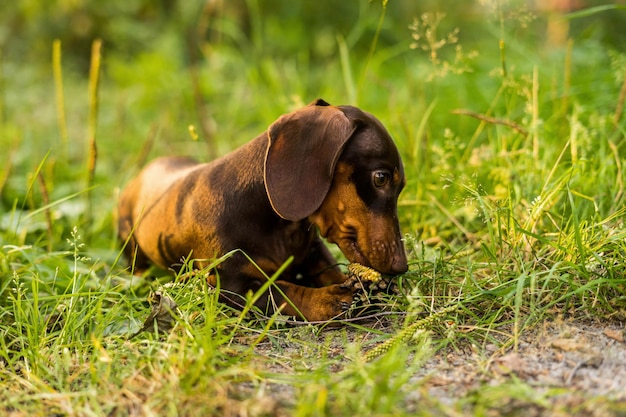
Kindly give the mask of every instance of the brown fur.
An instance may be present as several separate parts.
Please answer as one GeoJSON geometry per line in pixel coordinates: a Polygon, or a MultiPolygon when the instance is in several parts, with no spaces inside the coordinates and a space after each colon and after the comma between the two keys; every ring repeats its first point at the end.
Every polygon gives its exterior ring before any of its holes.
{"type": "Polygon", "coordinates": [[[405,182],[403,166],[395,145],[381,123],[371,115],[351,106],[330,106],[321,99],[302,109],[281,117],[264,133],[240,148],[210,163],[200,164],[188,158],[168,157],[157,159],[146,167],[123,191],[119,203],[120,239],[126,243],[125,251],[136,271],[142,271],[151,262],[166,268],[179,268],[185,258],[193,259],[195,268],[203,268],[217,257],[238,249],[215,269],[210,280],[231,294],[243,295],[259,289],[266,280],[265,275],[245,257],[244,252],[270,277],[293,255],[293,261],[271,288],[255,304],[268,313],[281,307],[283,314],[302,316],[309,321],[328,320],[340,315],[352,301],[354,288],[344,283],[346,278],[319,236],[337,244],[349,261],[361,263],[388,275],[406,272],[407,263],[397,218],[397,198],[405,182]]]}

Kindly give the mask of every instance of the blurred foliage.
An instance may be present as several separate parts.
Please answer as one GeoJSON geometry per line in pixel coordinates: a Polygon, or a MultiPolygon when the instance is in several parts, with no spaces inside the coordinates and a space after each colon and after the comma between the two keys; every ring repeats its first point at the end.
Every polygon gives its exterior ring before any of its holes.
{"type": "MultiPolygon", "coordinates": [[[[225,43],[244,48],[255,55],[290,56],[309,50],[315,58],[332,57],[336,50],[336,36],[344,36],[352,47],[367,49],[376,25],[363,25],[363,21],[373,23],[377,21],[383,1],[358,2],[261,0],[198,0],[184,1],[112,0],[105,2],[85,0],[55,0],[44,2],[33,0],[23,0],[16,2],[4,2],[0,19],[0,47],[8,57],[49,55],[51,39],[60,39],[71,62],[85,66],[92,39],[100,38],[105,41],[109,54],[131,59],[140,53],[158,48],[164,37],[175,37],[181,60],[188,58],[189,48],[202,49],[206,43],[213,45],[225,43]]],[[[385,27],[380,40],[382,47],[406,41],[407,27],[413,18],[426,11],[446,13],[450,25],[462,25],[466,40],[481,39],[488,27],[479,23],[494,9],[509,21],[514,17],[528,16],[518,20],[523,25],[529,23],[534,15],[560,15],[580,9],[606,4],[626,4],[622,1],[609,2],[600,0],[575,1],[500,1],[492,0],[453,2],[429,0],[409,2],[391,0],[386,3],[385,27]]],[[[621,12],[609,11],[572,20],[570,31],[574,38],[594,37],[606,45],[623,51],[626,47],[626,33],[622,30],[624,19],[621,12]]],[[[543,24],[534,26],[537,39],[544,39],[545,35],[540,29],[543,24]]],[[[508,27],[512,32],[520,29],[508,27]]]]}
{"type": "MultiPolygon", "coordinates": [[[[538,109],[543,138],[556,146],[545,148],[545,161],[553,161],[569,137],[570,113],[575,107],[579,123],[601,127],[586,133],[581,153],[593,149],[593,140],[607,130],[611,122],[597,115],[613,113],[623,71],[621,63],[626,49],[626,11],[616,8],[567,17],[572,11],[589,9],[604,3],[590,0],[576,2],[515,0],[435,1],[342,1],[226,0],[181,1],[114,0],[103,2],[78,0],[4,2],[0,16],[0,140],[4,166],[0,171],[0,192],[3,209],[42,207],[42,195],[34,172],[41,164],[51,202],[84,190],[83,169],[66,169],[67,161],[75,165],[85,160],[88,112],[87,85],[91,45],[95,38],[104,41],[98,124],[97,200],[101,203],[103,225],[109,223],[117,187],[125,182],[145,160],[161,153],[192,154],[204,160],[225,153],[260,133],[279,115],[322,96],[333,104],[356,104],[380,116],[398,143],[410,173],[405,199],[422,203],[435,188],[438,200],[458,205],[464,195],[447,187],[450,172],[476,171],[472,182],[491,192],[507,189],[515,178],[525,178],[529,167],[511,161],[508,167],[488,168],[502,151],[525,148],[527,142],[496,127],[481,134],[474,119],[450,114],[459,107],[504,117],[532,129],[532,73],[538,67],[541,92],[538,109]],[[51,61],[52,43],[60,39],[69,145],[64,149],[59,133],[51,61]],[[568,2],[576,6],[563,11],[553,8],[568,2]],[[190,124],[198,134],[198,141],[189,134],[190,124]],[[501,40],[506,49],[503,56],[498,46],[501,40]],[[575,46],[568,55],[568,38],[575,46]]],[[[428,229],[426,215],[416,210],[404,213],[416,229],[428,229]]],[[[529,180],[524,191],[513,189],[519,201],[531,200],[536,186],[529,180]]],[[[482,221],[462,206],[454,213],[468,221],[482,221]]],[[[623,6],[622,0],[610,4],[623,6]]]]}

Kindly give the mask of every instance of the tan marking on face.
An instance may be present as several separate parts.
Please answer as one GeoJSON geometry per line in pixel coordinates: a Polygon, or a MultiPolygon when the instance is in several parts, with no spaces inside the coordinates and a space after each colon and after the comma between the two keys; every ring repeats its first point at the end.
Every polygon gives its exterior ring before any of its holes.
{"type": "MultiPolygon", "coordinates": [[[[350,165],[340,162],[337,167],[332,186],[322,205],[313,215],[309,216],[309,220],[318,226],[321,235],[330,242],[336,243],[350,262],[357,262],[375,269],[384,273],[392,273],[392,265],[399,262],[406,261],[395,215],[383,215],[373,213],[365,204],[358,195],[355,185],[349,180],[353,169],[350,165]]],[[[394,176],[400,181],[400,172],[394,172],[394,176]]]]}
{"type": "Polygon", "coordinates": [[[402,179],[401,176],[400,172],[398,168],[394,168],[392,181],[394,185],[398,185],[402,179]]]}

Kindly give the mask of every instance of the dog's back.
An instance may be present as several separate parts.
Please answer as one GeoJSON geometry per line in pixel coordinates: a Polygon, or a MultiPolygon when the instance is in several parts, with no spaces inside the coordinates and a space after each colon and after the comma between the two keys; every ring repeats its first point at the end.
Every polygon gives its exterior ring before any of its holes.
{"type": "Polygon", "coordinates": [[[140,219],[151,210],[172,184],[185,177],[192,171],[198,167],[199,163],[191,158],[185,157],[162,157],[153,161],[142,170],[139,175],[126,186],[120,196],[118,227],[120,240],[126,243],[125,253],[133,263],[137,271],[147,267],[149,260],[141,253],[137,251],[136,228],[140,219]]]}

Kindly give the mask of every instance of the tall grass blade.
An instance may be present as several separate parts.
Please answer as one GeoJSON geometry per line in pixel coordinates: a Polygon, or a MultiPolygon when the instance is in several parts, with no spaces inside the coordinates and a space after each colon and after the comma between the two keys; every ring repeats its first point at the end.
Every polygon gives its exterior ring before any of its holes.
{"type": "MultiPolygon", "coordinates": [[[[4,106],[5,108],[4,99],[4,94],[5,90],[3,72],[3,52],[1,47],[0,49],[0,126],[1,128],[4,124],[4,111],[5,113],[4,106]]],[[[0,190],[1,192],[1,187],[0,190]]]]}
{"type": "Polygon", "coordinates": [[[571,82],[571,75],[572,59],[573,47],[574,43],[572,39],[569,39],[567,43],[567,47],[566,51],[564,67],[563,96],[561,104],[563,115],[567,112],[569,105],[571,82]]]}
{"type": "Polygon", "coordinates": [[[614,131],[618,126],[620,121],[623,113],[624,103],[626,99],[626,70],[625,68],[623,75],[622,74],[623,79],[618,98],[615,111],[613,120],[614,126],[614,131]]]}
{"type": "Polygon", "coordinates": [[[347,91],[348,100],[349,104],[358,105],[358,98],[357,91],[353,77],[352,73],[352,69],[350,61],[349,51],[345,40],[342,36],[338,36],[337,40],[339,48],[341,67],[343,76],[344,83],[347,91]]]}
{"type": "Polygon", "coordinates": [[[519,339],[521,332],[522,328],[520,323],[522,319],[521,309],[523,301],[523,295],[526,281],[527,277],[528,277],[526,273],[522,273],[518,278],[516,288],[514,300],[514,331],[513,338],[514,348],[517,352],[519,345],[519,339]]]}
{"type": "Polygon", "coordinates": [[[564,15],[565,19],[574,19],[592,16],[592,15],[607,11],[614,10],[626,10],[626,5],[610,4],[602,5],[591,7],[564,15]]]}
{"type": "Polygon", "coordinates": [[[93,216],[91,191],[94,182],[97,159],[97,145],[96,136],[98,112],[98,97],[99,77],[101,61],[101,51],[102,41],[97,38],[92,44],[88,89],[89,97],[89,112],[88,131],[87,168],[87,200],[86,221],[89,225],[93,216]]]}
{"type": "Polygon", "coordinates": [[[366,77],[369,66],[375,52],[385,18],[388,0],[382,0],[382,9],[377,26],[374,36],[369,49],[365,64],[362,70],[358,85],[358,91],[360,92],[366,77]]]}
{"type": "Polygon", "coordinates": [[[25,211],[27,202],[33,191],[34,186],[36,181],[42,170],[44,165],[50,154],[50,149],[42,159],[38,165],[29,184],[28,188],[24,196],[20,209],[15,227],[15,232],[17,235],[20,224],[22,218],[22,214],[25,211]]]}
{"type": "Polygon", "coordinates": [[[53,73],[55,85],[57,116],[60,137],[62,142],[64,155],[67,155],[68,149],[68,135],[65,111],[64,91],[63,87],[62,60],[62,45],[60,39],[53,40],[52,57],[53,73]]]}
{"type": "Polygon", "coordinates": [[[37,176],[40,186],[40,190],[42,197],[44,206],[47,208],[44,211],[46,220],[47,228],[47,233],[48,239],[47,246],[48,252],[52,252],[53,248],[52,244],[53,242],[52,219],[52,215],[49,209],[49,196],[48,187],[46,183],[45,178],[41,172],[37,176]]]}
{"type": "Polygon", "coordinates": [[[500,36],[499,43],[500,59],[501,69],[503,78],[507,78],[506,54],[504,34],[505,34],[505,23],[504,14],[500,2],[497,2],[497,10],[500,27],[500,36]]]}
{"type": "Polygon", "coordinates": [[[539,96],[539,89],[538,68],[536,65],[533,67],[532,90],[532,127],[533,125],[532,134],[532,152],[534,160],[537,161],[539,160],[539,96]]]}
{"type": "Polygon", "coordinates": [[[421,140],[425,135],[427,125],[431,115],[437,103],[437,99],[432,100],[428,107],[422,116],[416,133],[410,143],[411,147],[411,155],[414,161],[418,161],[419,156],[419,152],[422,150],[420,144],[421,144],[421,140]]]}
{"type": "Polygon", "coordinates": [[[578,251],[579,260],[582,262],[586,257],[586,252],[581,234],[581,224],[574,199],[574,195],[572,191],[568,185],[567,190],[568,201],[571,209],[572,220],[571,226],[573,230],[575,241],[578,251]]]}
{"type": "Polygon", "coordinates": [[[575,164],[578,160],[578,137],[580,125],[578,119],[578,113],[575,107],[571,117],[570,124],[570,138],[569,142],[570,146],[570,154],[572,163],[575,164]]]}

